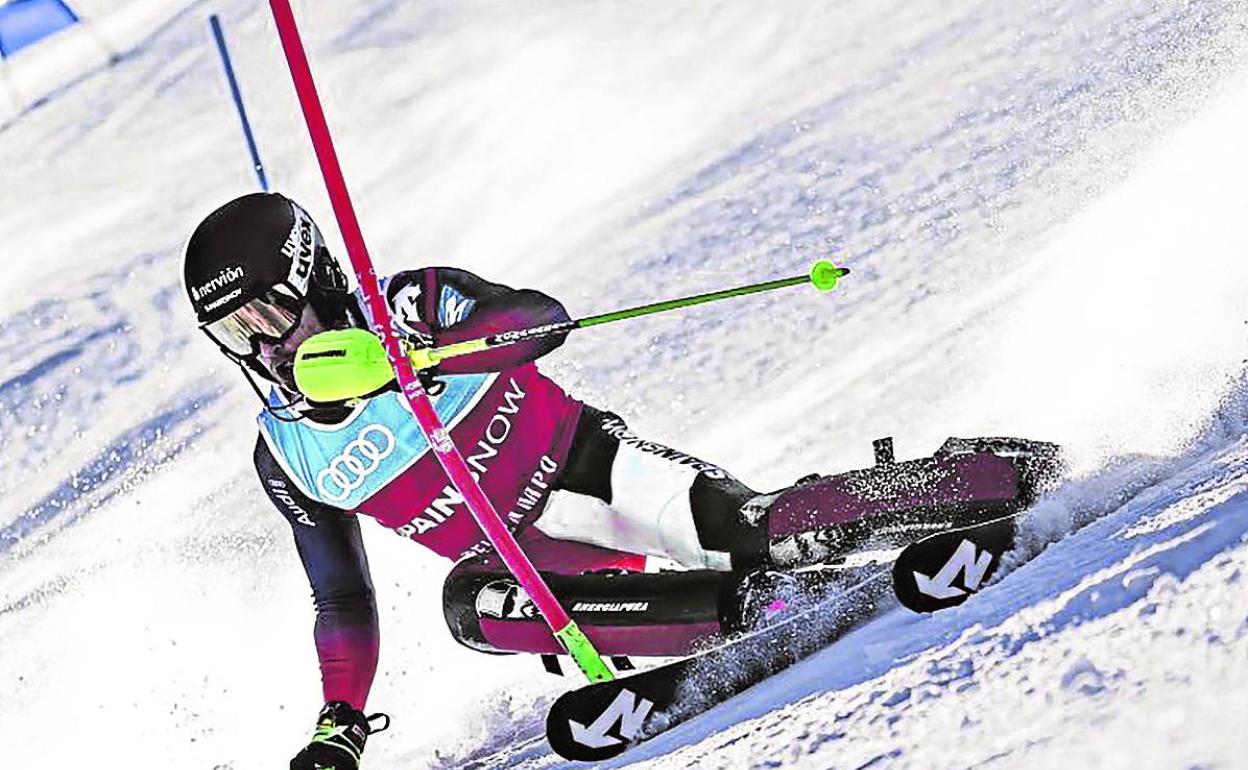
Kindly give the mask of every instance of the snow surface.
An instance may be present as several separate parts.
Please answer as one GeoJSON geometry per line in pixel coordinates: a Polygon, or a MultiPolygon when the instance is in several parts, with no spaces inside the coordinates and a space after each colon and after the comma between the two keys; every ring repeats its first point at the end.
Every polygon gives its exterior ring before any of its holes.
{"type": "MultiPolygon", "coordinates": [[[[725,0],[712,4],[360,0],[296,5],[369,244],[381,270],[443,262],[555,294],[577,315],[794,272],[827,253],[855,270],[832,297],[794,290],[586,332],[552,356],[544,368],[586,399],[624,413],[639,432],[723,464],[760,489],[870,463],[870,439],[893,434],[903,458],[932,451],[946,435],[1017,434],[1063,442],[1073,458],[1071,477],[1030,515],[1014,569],[961,608],[926,617],[890,610],[817,656],[611,764],[616,767],[794,768],[1113,767],[1248,767],[1248,457],[1244,327],[1248,282],[1242,190],[1248,171],[1248,6],[1235,0],[876,3],[725,0]]],[[[19,767],[281,768],[306,737],[320,700],[307,587],[285,526],[256,488],[251,469],[253,395],[194,329],[178,283],[179,246],[202,214],[254,184],[205,19],[221,12],[271,180],[310,207],[339,243],[265,5],[254,1],[94,3],[122,57],[110,66],[97,47],[68,37],[14,58],[10,72],[32,105],[0,127],[0,238],[9,256],[0,277],[0,494],[0,719],[11,728],[4,758],[19,767]]],[[[383,622],[382,668],[370,705],[395,715],[393,730],[370,741],[367,767],[563,767],[539,738],[545,705],[565,686],[529,659],[477,656],[449,640],[438,609],[445,564],[378,527],[365,527],[383,622]]]]}

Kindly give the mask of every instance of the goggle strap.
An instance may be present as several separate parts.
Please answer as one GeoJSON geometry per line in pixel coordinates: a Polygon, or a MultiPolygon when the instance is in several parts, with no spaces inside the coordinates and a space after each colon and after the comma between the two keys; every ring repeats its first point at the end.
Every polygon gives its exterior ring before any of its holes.
{"type": "Polygon", "coordinates": [[[287,412],[293,412],[295,407],[307,400],[300,397],[285,404],[271,404],[254,379],[255,373],[241,360],[236,359],[236,362],[243,371],[246,380],[260,399],[266,411],[281,422],[294,423],[307,418],[303,415],[295,411],[293,416],[282,415],[278,410],[283,410],[287,412]]]}

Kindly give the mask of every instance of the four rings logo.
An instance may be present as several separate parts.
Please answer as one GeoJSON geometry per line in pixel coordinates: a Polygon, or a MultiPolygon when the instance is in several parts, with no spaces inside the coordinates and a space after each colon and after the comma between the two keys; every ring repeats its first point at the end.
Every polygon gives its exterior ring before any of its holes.
{"type": "Polygon", "coordinates": [[[373,424],[364,428],[355,439],[346,445],[341,453],[330,460],[326,467],[317,474],[317,487],[328,502],[341,502],[347,499],[350,493],[361,486],[367,476],[376,471],[382,461],[394,451],[396,443],[393,433],[383,425],[373,424]]]}

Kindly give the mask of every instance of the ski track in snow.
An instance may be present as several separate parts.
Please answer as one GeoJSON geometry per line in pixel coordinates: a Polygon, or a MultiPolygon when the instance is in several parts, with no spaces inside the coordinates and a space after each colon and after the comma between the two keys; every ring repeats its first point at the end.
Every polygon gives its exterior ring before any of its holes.
{"type": "MultiPolygon", "coordinates": [[[[1018,434],[1064,442],[1075,461],[1070,477],[1031,512],[1009,570],[960,608],[925,617],[890,609],[819,654],[604,767],[1229,767],[1242,765],[1248,669],[1248,448],[1243,374],[1244,239],[1220,192],[1248,170],[1241,152],[1182,127],[1233,120],[1248,21],[1244,3],[1050,1],[1017,8],[981,1],[933,9],[903,2],[640,7],[372,1],[298,9],[367,234],[382,270],[438,261],[553,292],[579,315],[796,271],[828,252],[855,272],[832,297],[785,292],[597,330],[553,355],[545,368],[587,400],[624,413],[638,432],[724,464],[761,489],[869,462],[869,438],[893,433],[904,457],[933,449],[945,435],[1018,434]],[[1132,279],[1178,262],[1173,252],[1132,241],[1129,258],[1093,236],[1163,228],[1171,215],[1190,251],[1160,298],[1132,279]],[[1165,187],[1139,170],[1205,166],[1208,185],[1165,187]],[[1153,216],[1148,191],[1166,187],[1164,216],[1153,216]],[[1044,323],[1061,330],[1061,346],[1036,335],[1044,323]]],[[[0,168],[17,169],[0,206],[0,237],[22,246],[0,285],[0,434],[5,442],[0,519],[0,714],[23,734],[10,760],[26,766],[281,767],[304,738],[319,702],[307,591],[284,526],[255,488],[250,469],[252,395],[193,329],[177,277],[179,244],[203,212],[252,183],[198,2],[155,17],[112,67],[82,60],[80,76],[52,83],[23,115],[0,125],[0,168]]],[[[447,640],[437,602],[444,566],[373,526],[366,534],[386,639],[372,706],[394,712],[395,728],[369,743],[371,767],[577,768],[552,756],[540,737],[545,707],[564,685],[527,660],[478,657],[447,640]]],[[[271,177],[309,205],[336,239],[264,5],[236,0],[220,4],[271,177]]]]}

